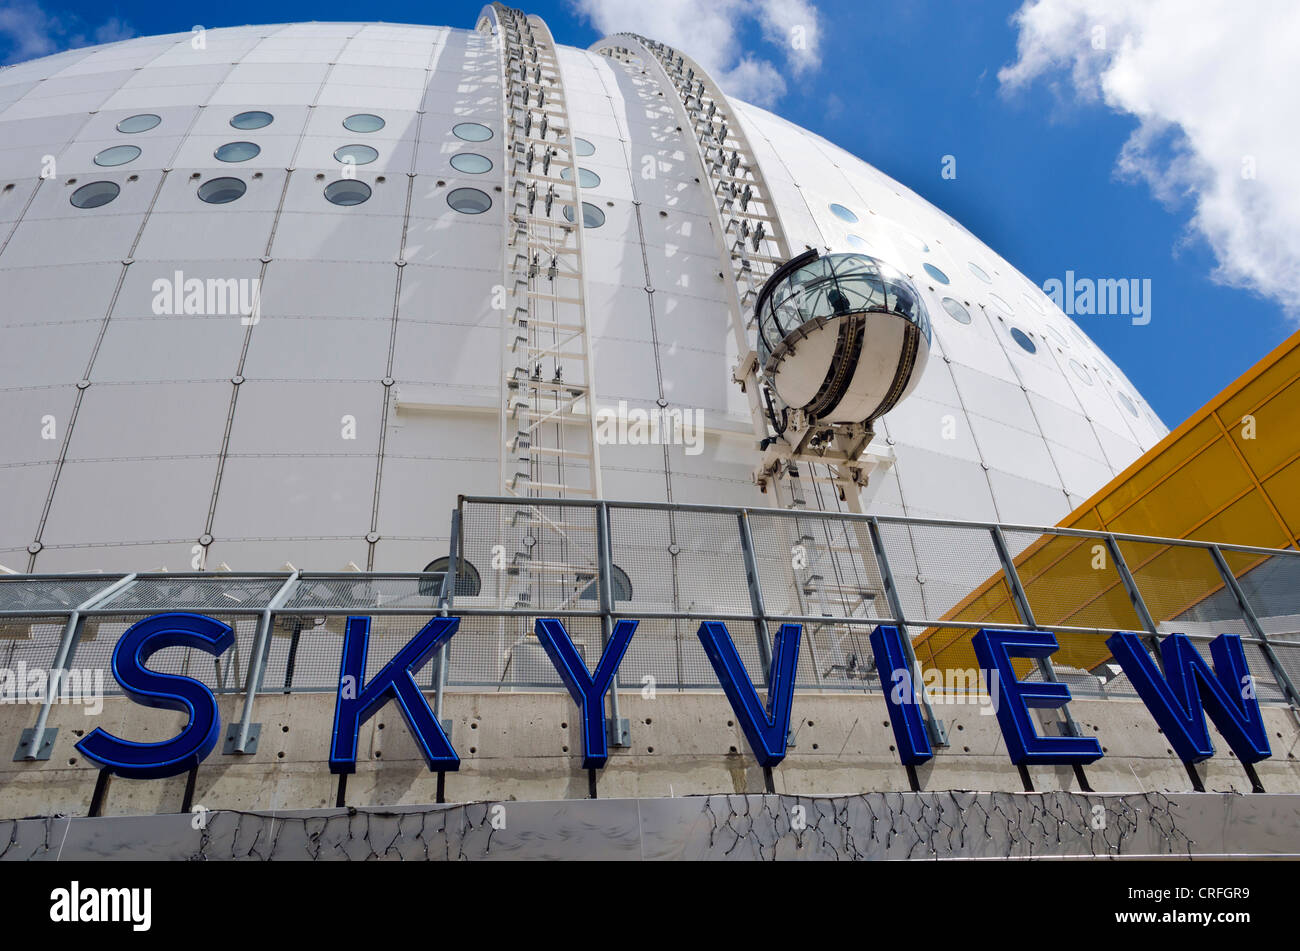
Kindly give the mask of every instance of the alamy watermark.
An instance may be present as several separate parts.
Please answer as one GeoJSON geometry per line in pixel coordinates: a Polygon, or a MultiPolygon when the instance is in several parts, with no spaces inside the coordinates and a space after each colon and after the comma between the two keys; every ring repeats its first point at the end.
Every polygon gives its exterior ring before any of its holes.
{"type": "Polygon", "coordinates": [[[597,410],[595,421],[597,443],[601,445],[683,445],[687,455],[700,455],[703,451],[703,411],[699,409],[654,408],[649,410],[641,408],[629,408],[627,402],[620,400],[616,408],[606,407],[597,410]]]}
{"type": "Polygon", "coordinates": [[[1043,291],[1066,315],[1129,316],[1134,326],[1143,326],[1151,322],[1152,279],[1124,278],[1077,278],[1074,271],[1067,269],[1064,281],[1053,277],[1042,284],[1043,291]]]}
{"type": "Polygon", "coordinates": [[[56,703],[84,705],[87,717],[102,713],[104,697],[104,671],[99,668],[88,669],[48,670],[38,667],[28,668],[24,660],[12,668],[0,668],[0,704],[42,704],[49,698],[56,703]]]}
{"type": "Polygon", "coordinates": [[[172,277],[156,278],[151,287],[153,293],[152,312],[158,315],[239,316],[242,325],[256,325],[260,319],[260,278],[186,278],[183,271],[177,270],[172,277]]]}
{"type": "Polygon", "coordinates": [[[979,713],[984,716],[996,714],[1000,699],[1000,678],[996,670],[950,668],[946,669],[931,668],[923,671],[918,660],[914,672],[903,669],[894,670],[890,676],[891,700],[897,704],[908,704],[920,701],[922,694],[931,703],[976,705],[980,707],[979,713]]]}
{"type": "Polygon", "coordinates": [[[56,888],[50,892],[50,921],[58,923],[127,923],[136,932],[150,931],[151,925],[152,890],[148,887],[83,887],[79,881],[73,880],[67,888],[56,888]]]}

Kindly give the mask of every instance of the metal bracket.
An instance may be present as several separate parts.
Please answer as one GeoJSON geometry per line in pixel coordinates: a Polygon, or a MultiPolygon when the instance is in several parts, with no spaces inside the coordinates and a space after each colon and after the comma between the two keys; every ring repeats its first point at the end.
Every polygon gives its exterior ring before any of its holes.
{"type": "Polygon", "coordinates": [[[223,755],[253,755],[257,753],[261,727],[261,723],[249,723],[246,743],[242,754],[236,751],[235,747],[240,731],[240,722],[228,724],[222,750],[223,755]]]}
{"type": "Polygon", "coordinates": [[[936,717],[929,723],[930,729],[930,738],[932,746],[936,748],[946,748],[950,746],[949,736],[949,732],[944,721],[936,717]]]}
{"type": "Polygon", "coordinates": [[[630,736],[630,719],[625,717],[619,717],[616,722],[614,718],[606,718],[608,742],[612,746],[618,748],[627,748],[631,747],[630,736]]]}
{"type": "Polygon", "coordinates": [[[757,372],[758,364],[758,356],[752,349],[742,355],[732,372],[733,381],[741,386],[743,392],[749,375],[757,372]]]}
{"type": "Polygon", "coordinates": [[[18,746],[13,757],[13,762],[32,761],[45,761],[50,759],[54,742],[58,733],[58,728],[45,727],[38,748],[33,749],[33,742],[35,738],[35,728],[26,728],[22,732],[18,746]]]}

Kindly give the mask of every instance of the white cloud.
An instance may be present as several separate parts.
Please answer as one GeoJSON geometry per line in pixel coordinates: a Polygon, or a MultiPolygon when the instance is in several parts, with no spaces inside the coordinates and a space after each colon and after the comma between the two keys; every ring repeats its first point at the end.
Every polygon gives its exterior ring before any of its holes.
{"type": "Polygon", "coordinates": [[[728,94],[761,106],[771,106],[786,92],[786,83],[779,71],[768,61],[745,56],[732,68],[721,72],[709,71],[721,89],[728,94]]]}
{"type": "Polygon", "coordinates": [[[110,43],[135,36],[135,31],[117,16],[110,17],[98,26],[89,26],[74,15],[51,12],[32,2],[10,2],[6,1],[0,8],[0,61],[8,64],[20,62],[68,49],[94,44],[110,43]]]}
{"type": "Polygon", "coordinates": [[[634,32],[681,50],[699,63],[728,94],[761,105],[772,105],[787,89],[786,75],[798,77],[817,67],[821,19],[810,0],[715,0],[706,4],[695,0],[570,0],[575,9],[602,33],[634,32]],[[747,47],[744,36],[751,25],[767,44],[762,51],[747,47]]]}
{"type": "Polygon", "coordinates": [[[1213,278],[1225,284],[1251,289],[1280,303],[1300,319],[1300,193],[1293,170],[1300,143],[1300,5],[1293,0],[1157,0],[1028,0],[1011,19],[1019,29],[1017,62],[999,71],[1004,90],[1011,91],[1045,77],[1050,83],[1066,77],[1076,96],[1134,116],[1139,124],[1122,149],[1116,164],[1121,175],[1146,182],[1161,201],[1192,203],[1191,234],[1207,241],[1218,262],[1213,278]]]}
{"type": "Polygon", "coordinates": [[[816,8],[807,0],[758,0],[758,16],[764,36],[770,43],[784,48],[787,64],[797,76],[815,69],[819,64],[820,21],[816,8]]]}
{"type": "Polygon", "coordinates": [[[53,37],[54,22],[39,8],[30,4],[17,4],[0,7],[0,41],[8,51],[4,62],[17,62],[46,55],[56,49],[53,37]]]}

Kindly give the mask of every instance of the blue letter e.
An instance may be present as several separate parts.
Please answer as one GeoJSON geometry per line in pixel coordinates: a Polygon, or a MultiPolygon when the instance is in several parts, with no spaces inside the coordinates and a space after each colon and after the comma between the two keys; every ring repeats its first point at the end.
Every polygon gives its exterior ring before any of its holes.
{"type": "Polygon", "coordinates": [[[997,688],[989,682],[990,695],[996,689],[1000,691],[1000,700],[995,699],[995,710],[1012,762],[1018,764],[1084,764],[1100,759],[1103,753],[1099,740],[1092,737],[1058,736],[1040,736],[1028,711],[1028,707],[1055,708],[1065,705],[1071,697],[1067,684],[1052,681],[1030,682],[1017,680],[1011,657],[1046,658],[1057,650],[1058,643],[1054,634],[1048,631],[1013,631],[981,629],[972,640],[975,653],[987,679],[998,678],[997,688]]]}
{"type": "Polygon", "coordinates": [[[212,692],[202,683],[189,677],[151,671],[144,665],[154,653],[169,647],[188,647],[218,656],[236,642],[232,627],[211,617],[187,613],[167,613],[149,617],[133,624],[116,643],[112,659],[112,674],[127,696],[141,705],[184,712],[190,720],[176,737],[159,743],[141,743],[123,740],[98,727],[75,745],[78,751],[114,774],[130,778],[164,778],[186,772],[203,761],[216,745],[220,729],[220,715],[212,692]]]}

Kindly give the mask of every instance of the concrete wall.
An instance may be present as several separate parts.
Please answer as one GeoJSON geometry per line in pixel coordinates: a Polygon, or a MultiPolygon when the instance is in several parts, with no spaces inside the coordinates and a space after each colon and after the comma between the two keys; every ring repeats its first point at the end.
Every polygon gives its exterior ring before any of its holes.
{"type": "MultiPolygon", "coordinates": [[[[446,775],[448,802],[579,799],[588,796],[588,775],[581,767],[581,739],[576,707],[564,692],[474,693],[449,693],[444,714],[453,721],[452,742],[462,760],[460,772],[446,775]]],[[[600,799],[764,793],[764,781],[725,697],[719,692],[659,693],[655,700],[624,692],[621,713],[631,721],[631,749],[615,749],[597,782],[600,799]]],[[[259,749],[251,756],[222,755],[219,746],[198,770],[193,802],[211,809],[272,811],[334,807],[338,780],[327,768],[334,707],[332,693],[260,696],[253,718],[262,725],[259,749]]],[[[773,775],[776,793],[792,795],[848,795],[909,790],[908,776],[897,756],[884,699],[878,695],[798,693],[795,699],[792,730],[795,745],[773,775]]],[[[121,698],[107,698],[100,716],[87,716],[79,706],[55,705],[49,722],[58,732],[49,761],[0,762],[0,818],[87,814],[99,771],[73,748],[76,740],[98,726],[129,740],[156,741],[173,734],[183,722],[179,714],[145,708],[121,698]]],[[[1107,756],[1084,769],[1090,786],[1099,793],[1191,792],[1191,781],[1144,706],[1136,700],[1075,700],[1070,707],[1083,730],[1099,738],[1107,756]]],[[[437,778],[426,770],[397,706],[389,704],[361,728],[357,772],[348,779],[346,803],[357,807],[435,803],[437,778]]],[[[947,723],[952,745],[916,771],[922,790],[1021,791],[1020,776],[1008,758],[995,718],[974,705],[939,705],[935,711],[947,723]]],[[[1300,793],[1300,727],[1287,707],[1265,706],[1273,757],[1255,767],[1269,793],[1300,793]]],[[[103,815],[138,815],[181,811],[186,776],[163,780],[112,779],[103,808],[103,815]]],[[[1207,791],[1251,792],[1245,771],[1212,726],[1217,755],[1198,767],[1207,791]]],[[[39,708],[28,705],[0,706],[0,750],[16,751],[22,730],[33,725],[39,708]]],[[[1039,767],[1028,770],[1036,791],[1080,789],[1072,769],[1039,767]]],[[[237,721],[242,697],[220,698],[223,724],[237,721]]],[[[1039,713],[1044,732],[1054,731],[1056,717],[1039,713]]]]}
{"type": "Polygon", "coordinates": [[[277,813],[217,811],[198,818],[187,815],[0,820],[0,860],[390,860],[700,860],[770,860],[1132,857],[1178,859],[1229,856],[1296,857],[1300,796],[1285,794],[1242,796],[1224,793],[1140,794],[909,792],[830,797],[759,795],[480,803],[373,808],[291,810],[277,813]]]}

